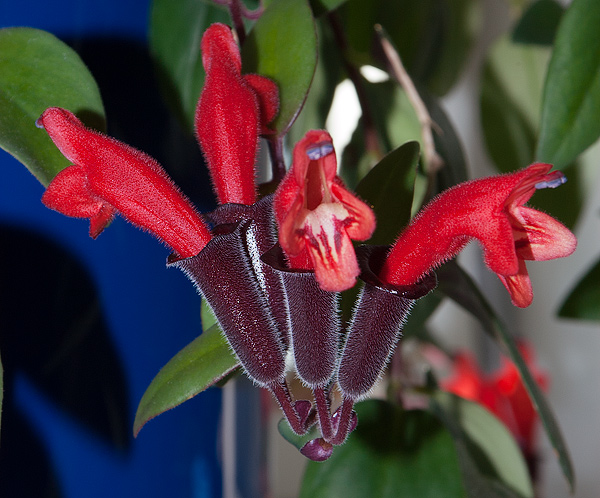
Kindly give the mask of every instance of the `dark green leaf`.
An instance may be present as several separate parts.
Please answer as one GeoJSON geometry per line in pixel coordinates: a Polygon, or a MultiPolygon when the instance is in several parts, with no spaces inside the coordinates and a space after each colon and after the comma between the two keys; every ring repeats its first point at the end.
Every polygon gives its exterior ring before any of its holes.
{"type": "Polygon", "coordinates": [[[512,496],[529,498],[533,496],[533,489],[526,462],[519,447],[505,425],[481,405],[446,392],[436,391],[430,401],[432,410],[448,428],[455,439],[460,457],[461,468],[469,496],[502,497],[512,496]]]}
{"type": "Polygon", "coordinates": [[[562,317],[583,319],[600,321],[600,259],[596,263],[579,282],[569,295],[561,307],[559,313],[562,317]]]}
{"type": "Polygon", "coordinates": [[[465,62],[473,39],[474,13],[478,3],[473,0],[460,0],[449,2],[442,0],[406,0],[401,2],[384,0],[349,0],[340,8],[354,63],[359,66],[366,64],[374,65],[384,68],[380,58],[372,55],[374,36],[373,25],[381,24],[397,48],[408,72],[415,81],[437,95],[445,94],[455,83],[465,62]]]}
{"type": "Polygon", "coordinates": [[[310,4],[312,9],[315,16],[320,16],[326,13],[336,9],[348,0],[310,0],[310,4]]]}
{"type": "Polygon", "coordinates": [[[487,333],[501,345],[518,370],[550,441],[557,454],[562,471],[572,490],[574,487],[575,476],[568,450],[554,416],[541,390],[537,384],[519,351],[514,339],[506,330],[488,302],[471,279],[459,266],[456,262],[450,261],[436,271],[439,282],[438,289],[478,319],[487,333]]]}
{"type": "Polygon", "coordinates": [[[545,83],[540,134],[536,155],[539,161],[552,163],[559,169],[570,163],[600,136],[600,49],[600,38],[597,33],[600,22],[600,3],[596,0],[574,0],[561,21],[545,83]]]}
{"type": "Polygon", "coordinates": [[[301,498],[361,498],[368,497],[387,498],[466,497],[465,490],[462,484],[456,450],[450,433],[435,416],[423,411],[404,411],[400,408],[380,400],[370,400],[357,405],[358,426],[344,445],[336,448],[331,458],[323,463],[308,463],[300,494],[301,498]]]}
{"type": "Polygon", "coordinates": [[[218,326],[215,325],[203,333],[173,357],[159,372],[153,380],[144,394],[138,407],[134,423],[134,437],[138,434],[145,423],[156,416],[180,404],[212,386],[235,369],[238,365],[238,361],[233,355],[218,326]]]}
{"type": "Polygon", "coordinates": [[[0,146],[25,165],[41,183],[47,186],[57,173],[70,164],[58,150],[44,130],[36,128],[35,122],[47,107],[63,107],[77,114],[87,125],[100,129],[104,129],[104,111],[99,91],[95,81],[77,54],[69,47],[49,33],[29,28],[8,28],[0,30],[0,146]]]}
{"type": "Polygon", "coordinates": [[[306,132],[313,129],[320,129],[324,128],[331,106],[337,85],[346,77],[342,64],[342,60],[333,40],[331,29],[323,17],[317,20],[318,45],[319,53],[315,73],[310,91],[300,113],[286,136],[290,148],[303,137],[306,132]]]}
{"type": "Polygon", "coordinates": [[[431,118],[435,125],[433,133],[436,151],[442,158],[444,162],[443,167],[438,171],[437,178],[437,192],[468,180],[468,176],[465,157],[461,144],[454,127],[440,104],[437,98],[423,94],[422,97],[427,107],[431,118]]]}
{"type": "Polygon", "coordinates": [[[200,46],[202,36],[207,27],[214,22],[229,23],[228,11],[215,3],[198,0],[154,0],[152,5],[149,31],[150,47],[157,69],[161,86],[167,102],[183,125],[191,134],[194,129],[194,117],[196,105],[204,82],[204,70],[202,64],[200,46]]]}
{"type": "Polygon", "coordinates": [[[514,30],[512,36],[513,41],[517,43],[547,45],[553,44],[557,28],[564,12],[564,8],[555,0],[537,0],[530,5],[521,18],[514,30]]]}
{"type": "Polygon", "coordinates": [[[515,103],[502,85],[491,65],[487,64],[484,68],[481,87],[481,118],[484,137],[487,150],[499,171],[504,172],[511,172],[533,162],[536,136],[532,126],[516,103],[515,103]]]}
{"type": "Polygon", "coordinates": [[[420,148],[418,142],[408,142],[389,153],[366,175],[356,188],[356,193],[364,200],[373,207],[377,220],[376,229],[369,243],[379,245],[392,243],[400,231],[410,221],[415,178],[420,155],[420,148]]]}
{"type": "Polygon", "coordinates": [[[315,23],[307,0],[276,0],[268,6],[247,37],[242,50],[243,71],[267,76],[277,83],[280,96],[280,112],[271,125],[280,135],[286,132],[301,109],[311,85],[317,62],[317,44],[315,23]]]}

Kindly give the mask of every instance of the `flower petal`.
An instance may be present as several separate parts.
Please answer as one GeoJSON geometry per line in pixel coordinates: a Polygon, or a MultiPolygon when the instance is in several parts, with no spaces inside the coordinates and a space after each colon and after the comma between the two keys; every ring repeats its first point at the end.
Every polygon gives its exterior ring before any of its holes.
{"type": "Polygon", "coordinates": [[[522,206],[512,211],[512,215],[517,215],[519,224],[514,233],[517,252],[520,258],[531,260],[544,261],[568,256],[574,252],[577,244],[577,240],[574,234],[562,224],[550,216],[534,209],[522,206]]]}
{"type": "Polygon", "coordinates": [[[533,302],[533,291],[532,286],[524,260],[519,259],[519,272],[514,275],[504,275],[498,274],[498,276],[509,293],[513,305],[522,308],[528,307],[533,302]]]}
{"type": "Polygon", "coordinates": [[[323,290],[330,291],[343,291],[353,286],[360,272],[351,240],[344,228],[344,223],[347,213],[341,204],[322,204],[316,209],[308,213],[304,226],[304,237],[309,254],[314,265],[316,279],[323,290]]]}

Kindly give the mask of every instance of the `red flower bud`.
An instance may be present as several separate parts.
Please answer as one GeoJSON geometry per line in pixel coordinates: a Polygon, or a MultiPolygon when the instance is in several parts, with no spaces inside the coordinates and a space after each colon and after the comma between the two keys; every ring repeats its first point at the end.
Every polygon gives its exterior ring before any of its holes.
{"type": "Polygon", "coordinates": [[[202,58],[206,76],[204,87],[196,111],[195,122],[197,138],[205,156],[219,203],[236,203],[251,205],[256,201],[255,168],[259,134],[271,132],[267,126],[277,113],[279,108],[278,91],[275,83],[264,77],[256,75],[242,75],[240,52],[230,28],[223,24],[213,24],[206,30],[202,39],[202,58]]]}
{"type": "Polygon", "coordinates": [[[72,217],[90,218],[90,236],[97,237],[118,212],[130,222],[152,233],[184,257],[197,255],[210,239],[211,235],[200,216],[186,197],[182,194],[159,164],[151,157],[129,146],[95,131],[88,129],[69,111],[59,108],[48,108],[36,122],[37,126],[45,129],[57,147],[74,164],[61,171],[51,182],[42,198],[42,202],[50,208],[72,217]]]}

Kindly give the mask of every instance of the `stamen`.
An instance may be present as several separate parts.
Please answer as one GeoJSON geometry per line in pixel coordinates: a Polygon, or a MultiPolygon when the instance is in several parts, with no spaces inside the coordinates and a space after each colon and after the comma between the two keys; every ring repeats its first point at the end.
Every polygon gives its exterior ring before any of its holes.
{"type": "Polygon", "coordinates": [[[545,180],[535,184],[535,188],[538,189],[551,188],[555,188],[565,183],[566,183],[567,179],[561,171],[555,171],[545,176],[545,180]]]}
{"type": "Polygon", "coordinates": [[[332,142],[320,142],[306,149],[306,153],[310,160],[317,160],[322,158],[332,153],[334,149],[332,142]]]}

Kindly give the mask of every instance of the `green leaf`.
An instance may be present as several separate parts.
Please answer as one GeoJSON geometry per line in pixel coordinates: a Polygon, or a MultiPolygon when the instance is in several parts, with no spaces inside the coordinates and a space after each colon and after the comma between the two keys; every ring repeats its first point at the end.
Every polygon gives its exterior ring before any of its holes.
{"type": "Polygon", "coordinates": [[[351,55],[355,64],[359,66],[367,64],[374,65],[385,69],[380,57],[374,55],[373,47],[374,35],[373,25],[380,24],[386,30],[399,53],[407,70],[416,83],[426,86],[428,90],[437,95],[443,95],[454,85],[464,65],[477,29],[478,7],[479,2],[472,0],[457,0],[450,2],[442,0],[406,0],[402,1],[376,0],[349,0],[340,9],[351,55]]]}
{"type": "Polygon", "coordinates": [[[202,64],[200,46],[203,33],[209,25],[215,22],[229,23],[228,10],[211,2],[196,0],[154,0],[152,4],[149,32],[150,49],[156,66],[162,91],[168,104],[187,131],[193,134],[194,126],[194,116],[197,103],[204,81],[205,74],[202,64]]]}
{"type": "Polygon", "coordinates": [[[320,16],[326,13],[334,10],[347,1],[348,0],[310,0],[310,4],[313,11],[315,17],[320,16]]]}
{"type": "Polygon", "coordinates": [[[470,492],[469,496],[503,497],[510,496],[533,497],[533,489],[527,465],[521,450],[504,424],[485,408],[477,403],[461,398],[453,394],[437,390],[431,398],[430,403],[433,412],[437,414],[453,435],[459,448],[460,462],[467,489],[476,493],[470,492]]]}
{"type": "Polygon", "coordinates": [[[139,404],[135,418],[133,431],[135,437],[147,421],[158,415],[180,404],[212,386],[238,367],[238,360],[233,355],[218,326],[215,325],[203,333],[173,357],[159,372],[153,380],[144,394],[139,404]]]}
{"type": "Polygon", "coordinates": [[[77,54],[65,44],[47,32],[28,28],[8,28],[0,30],[0,146],[27,167],[43,185],[47,186],[57,173],[69,165],[69,161],[59,152],[44,130],[36,128],[35,122],[47,107],[63,107],[77,114],[87,125],[100,129],[104,129],[104,111],[99,91],[95,81],[77,54]]]}
{"type": "Polygon", "coordinates": [[[559,312],[559,316],[571,318],[600,321],[600,259],[595,264],[579,282],[569,295],[561,307],[559,312]]]}
{"type": "Polygon", "coordinates": [[[536,139],[536,135],[533,128],[520,108],[506,91],[490,64],[486,64],[483,73],[481,88],[481,98],[480,102],[482,127],[487,151],[500,172],[511,172],[529,164],[533,161],[536,139]]]}
{"type": "Polygon", "coordinates": [[[400,408],[380,400],[371,400],[360,403],[356,406],[359,422],[356,429],[345,444],[335,449],[330,459],[322,463],[310,462],[307,466],[300,494],[300,498],[362,498],[367,497],[388,498],[465,497],[465,490],[461,481],[458,458],[451,434],[435,417],[424,411],[404,411],[400,408]]]}
{"type": "Polygon", "coordinates": [[[247,37],[242,50],[243,72],[259,74],[270,78],[278,84],[280,98],[280,112],[271,125],[279,135],[285,134],[300,111],[310,88],[317,62],[317,43],[315,22],[307,0],[276,0],[268,6],[247,37]]]}
{"type": "Polygon", "coordinates": [[[551,443],[557,455],[562,471],[572,490],[574,489],[575,476],[569,453],[556,420],[541,390],[537,384],[519,351],[515,341],[498,318],[490,305],[472,280],[460,267],[455,261],[450,261],[436,271],[439,283],[438,289],[478,319],[487,333],[502,346],[508,357],[512,360],[520,374],[521,378],[551,443]]]}
{"type": "Polygon", "coordinates": [[[369,243],[378,245],[392,243],[399,232],[410,220],[415,178],[420,155],[420,148],[417,141],[408,142],[389,153],[366,175],[356,188],[356,193],[369,204],[373,206],[377,221],[376,229],[369,243]]]}
{"type": "Polygon", "coordinates": [[[536,154],[537,160],[551,163],[560,169],[571,162],[600,136],[600,49],[600,38],[597,33],[600,22],[600,3],[596,0],[574,0],[560,23],[544,89],[540,135],[536,154]]]}
{"type": "Polygon", "coordinates": [[[557,29],[565,9],[555,0],[539,0],[532,3],[522,16],[514,30],[512,36],[513,41],[517,43],[547,45],[553,44],[557,29]]]}
{"type": "Polygon", "coordinates": [[[314,129],[322,129],[325,125],[337,86],[346,76],[341,59],[338,52],[335,48],[335,43],[331,29],[326,18],[316,19],[319,52],[316,69],[310,91],[300,113],[288,133],[286,138],[291,147],[304,136],[307,131],[314,129]]]}

